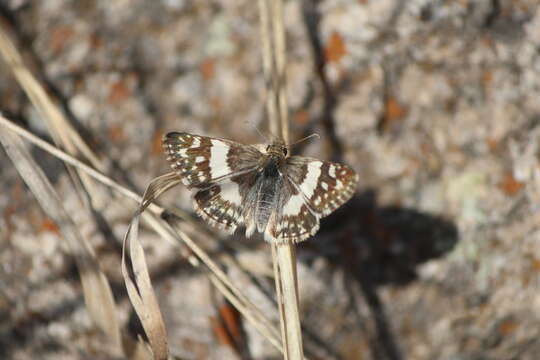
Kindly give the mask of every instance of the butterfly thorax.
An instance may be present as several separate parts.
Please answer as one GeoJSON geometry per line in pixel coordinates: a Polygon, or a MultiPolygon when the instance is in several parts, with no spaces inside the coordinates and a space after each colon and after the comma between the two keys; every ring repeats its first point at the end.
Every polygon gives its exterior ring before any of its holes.
{"type": "Polygon", "coordinates": [[[282,175],[282,170],[284,167],[288,151],[287,147],[281,142],[274,142],[274,143],[267,145],[265,151],[264,149],[264,154],[261,158],[259,168],[259,173],[261,173],[263,177],[267,178],[271,177],[273,178],[282,175]]]}

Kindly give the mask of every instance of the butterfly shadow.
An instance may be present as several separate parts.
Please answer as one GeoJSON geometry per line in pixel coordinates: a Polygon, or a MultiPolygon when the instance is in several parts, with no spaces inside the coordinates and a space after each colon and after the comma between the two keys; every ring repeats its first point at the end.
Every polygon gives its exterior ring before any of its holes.
{"type": "MultiPolygon", "coordinates": [[[[413,209],[396,206],[378,207],[376,201],[376,192],[371,190],[355,195],[349,202],[323,221],[316,240],[300,244],[299,254],[301,259],[314,259],[322,256],[337,270],[342,269],[346,283],[345,287],[354,303],[358,303],[357,293],[362,297],[369,310],[370,315],[376,334],[371,337],[370,348],[373,358],[382,359],[400,359],[404,358],[386,317],[383,303],[377,292],[377,287],[384,285],[404,286],[416,280],[418,266],[432,259],[439,258],[453,249],[458,240],[458,231],[455,225],[448,220],[413,209]]],[[[357,310],[356,315],[359,322],[365,321],[357,310]]]]}

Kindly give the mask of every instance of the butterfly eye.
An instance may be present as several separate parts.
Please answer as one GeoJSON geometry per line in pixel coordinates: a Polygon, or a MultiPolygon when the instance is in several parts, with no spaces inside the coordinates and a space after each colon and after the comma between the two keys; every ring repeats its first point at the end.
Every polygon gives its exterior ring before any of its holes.
{"type": "Polygon", "coordinates": [[[287,155],[288,151],[289,150],[285,147],[283,147],[283,151],[284,155],[287,155]]]}

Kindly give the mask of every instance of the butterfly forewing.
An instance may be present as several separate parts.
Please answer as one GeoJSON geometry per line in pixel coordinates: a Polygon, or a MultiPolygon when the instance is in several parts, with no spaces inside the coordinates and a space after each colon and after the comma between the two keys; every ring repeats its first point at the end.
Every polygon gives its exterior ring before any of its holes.
{"type": "Polygon", "coordinates": [[[288,176],[292,183],[298,186],[305,198],[310,208],[321,217],[327,216],[351,198],[356,189],[358,179],[358,175],[349,167],[340,163],[336,163],[298,156],[293,156],[287,159],[288,171],[288,176]]]}
{"type": "Polygon", "coordinates": [[[193,197],[194,208],[200,216],[212,225],[231,232],[235,230],[237,226],[243,222],[241,211],[243,202],[240,193],[240,183],[233,180],[235,176],[255,171],[262,154],[253,146],[245,145],[228,140],[175,132],[163,136],[163,147],[171,166],[181,178],[183,183],[189,188],[197,190],[193,197]]]}
{"type": "Polygon", "coordinates": [[[262,154],[253,146],[245,145],[227,140],[176,132],[172,132],[165,135],[163,139],[163,147],[171,166],[181,178],[183,183],[190,188],[205,188],[214,183],[222,181],[232,176],[255,169],[262,154]]]}

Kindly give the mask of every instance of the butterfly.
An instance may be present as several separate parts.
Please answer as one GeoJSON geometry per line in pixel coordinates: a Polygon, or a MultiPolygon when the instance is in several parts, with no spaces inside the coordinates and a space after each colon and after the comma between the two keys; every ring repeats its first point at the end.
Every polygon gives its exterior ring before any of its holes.
{"type": "Polygon", "coordinates": [[[355,191],[359,176],[348,165],[299,156],[289,156],[289,150],[283,141],[275,140],[269,144],[246,145],[225,139],[202,136],[179,132],[170,132],[163,137],[162,145],[172,168],[180,178],[183,184],[193,191],[193,205],[196,212],[211,225],[233,233],[239,225],[246,225],[246,237],[251,237],[256,231],[263,234],[266,241],[279,243],[303,241],[318,232],[320,219],[328,215],[351,198],[355,191]]]}

